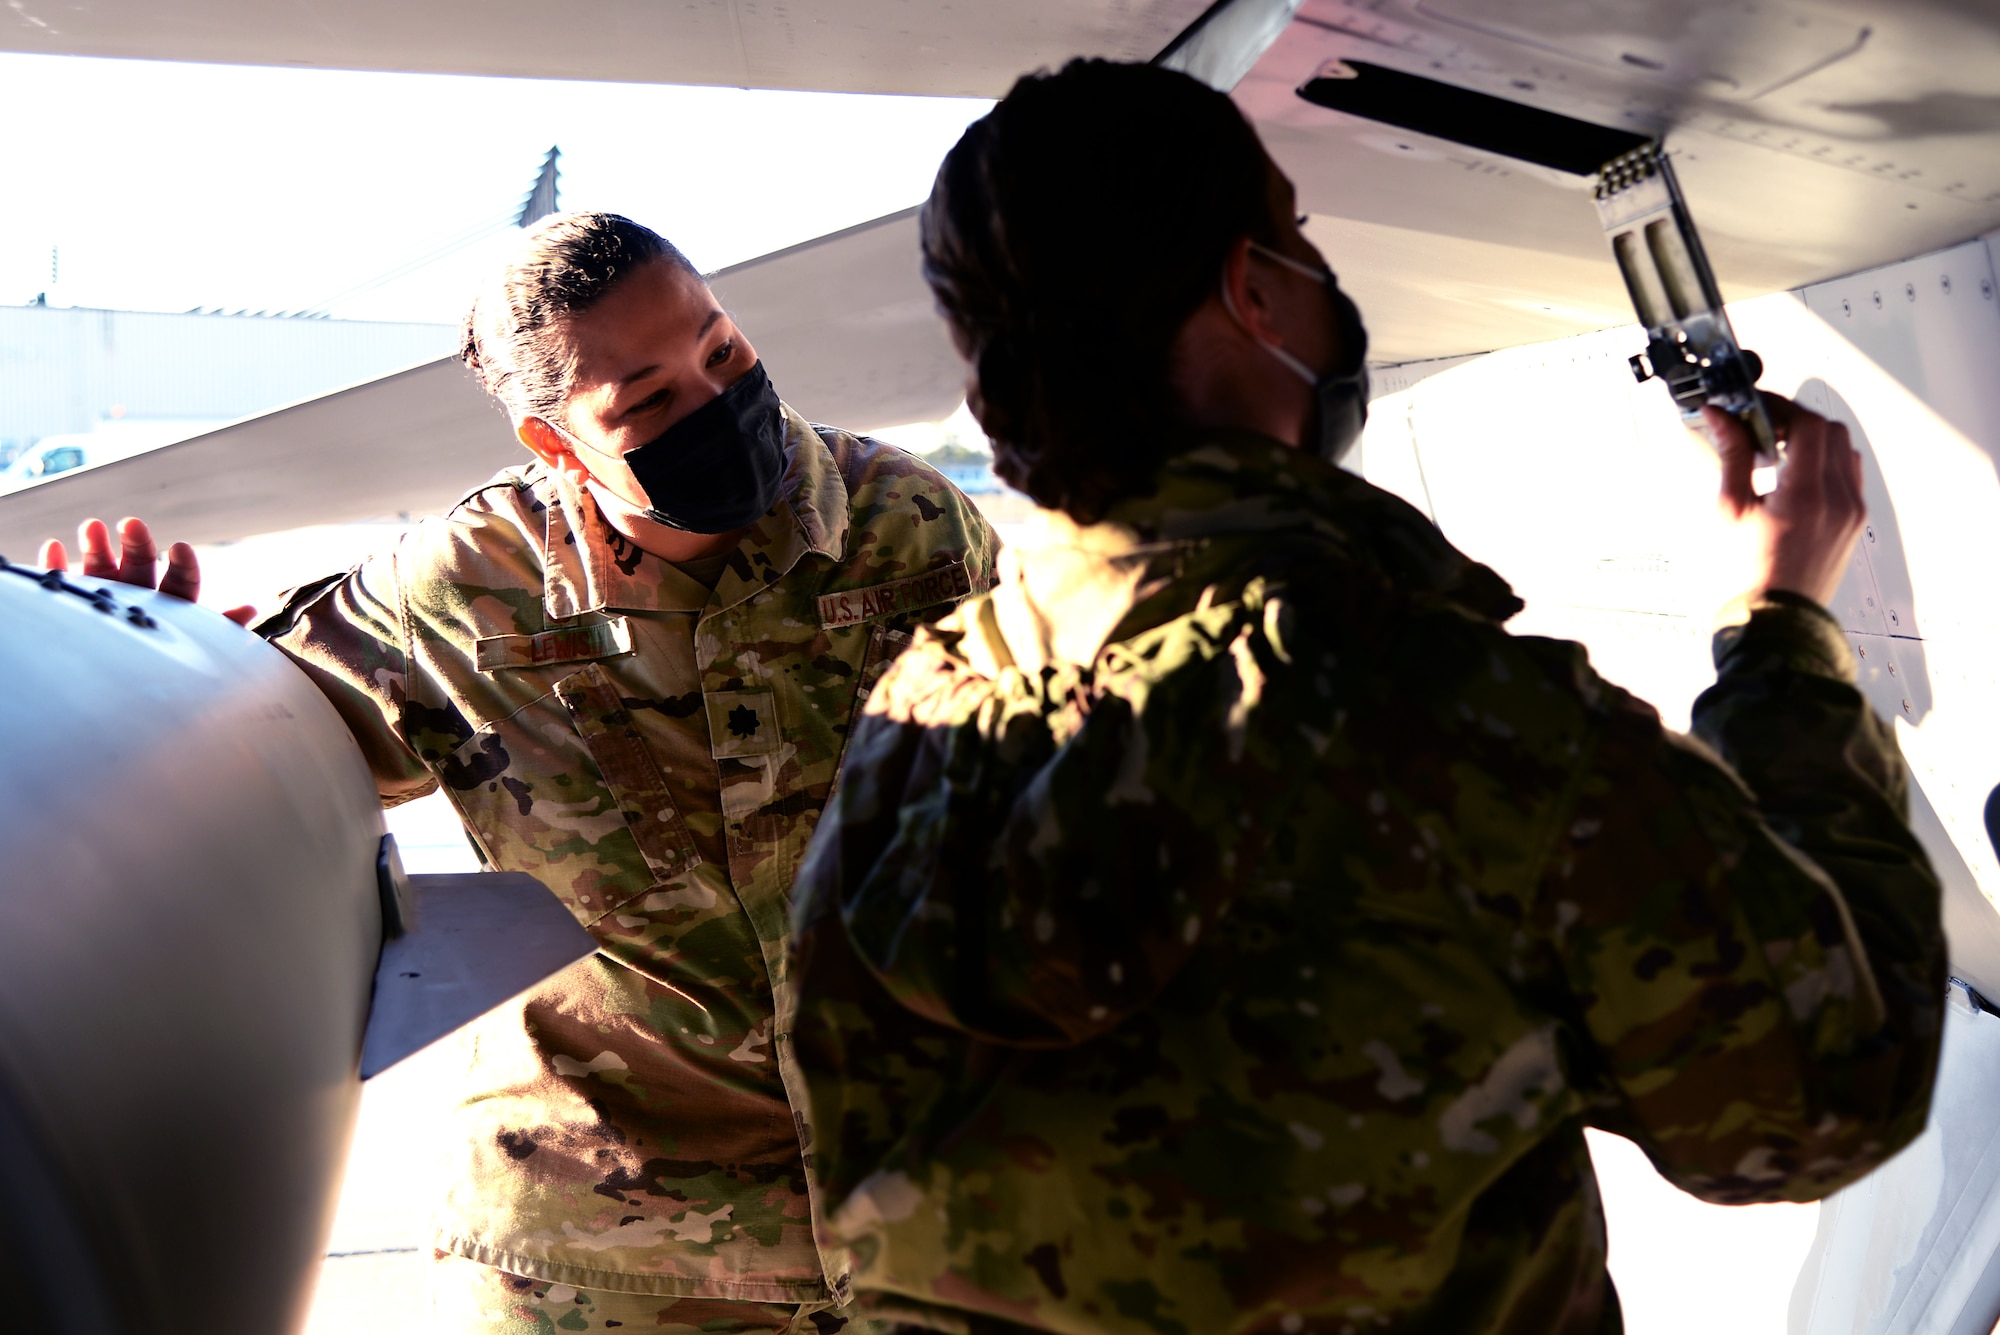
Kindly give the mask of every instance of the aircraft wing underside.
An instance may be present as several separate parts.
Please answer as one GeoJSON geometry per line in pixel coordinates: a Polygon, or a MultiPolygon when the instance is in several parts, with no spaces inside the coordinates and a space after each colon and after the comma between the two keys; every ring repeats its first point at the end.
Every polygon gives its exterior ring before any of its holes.
{"type": "MultiPolygon", "coordinates": [[[[1726,294],[1733,301],[1835,278],[1945,247],[2000,226],[2000,31],[1968,0],[1917,0],[1886,9],[1843,0],[1780,4],[1700,0],[1674,6],[1613,0],[1237,0],[1257,23],[1235,96],[1298,185],[1309,228],[1367,314],[1375,359],[1389,365],[1480,352],[1629,324],[1630,311],[1580,179],[1353,117],[1306,102],[1295,90],[1337,60],[1365,60],[1606,124],[1668,135],[1726,294]]],[[[633,0],[602,0],[558,26],[529,4],[397,6],[342,0],[303,10],[208,0],[149,7],[122,0],[82,0],[45,13],[25,0],[0,16],[0,48],[80,54],[917,93],[1001,93],[1016,72],[1079,52],[1138,58],[1163,49],[1204,11],[1189,0],[925,8],[863,0],[785,9],[713,2],[667,10],[633,0]]],[[[404,413],[407,374],[332,397],[327,411],[287,410],[179,447],[0,498],[0,550],[16,551],[88,513],[144,509],[188,526],[175,535],[215,541],[280,527],[434,509],[519,454],[503,423],[457,384],[404,413]]],[[[963,381],[916,269],[913,216],[903,213],[725,271],[716,285],[766,355],[780,388],[807,416],[862,430],[948,414],[963,381]]]]}
{"type": "Polygon", "coordinates": [[[999,5],[925,5],[896,0],[818,0],[805,4],[761,4],[753,0],[699,0],[665,6],[648,0],[576,0],[558,10],[535,0],[334,0],[306,5],[247,4],[234,0],[17,0],[0,11],[0,50],[219,63],[858,92],[997,96],[1022,71],[1078,54],[1147,60],[1201,15],[1209,0],[1031,0],[999,5]]]}
{"type": "MultiPolygon", "coordinates": [[[[1740,331],[1771,368],[1764,383],[1848,424],[1864,455],[1871,523],[1833,607],[1857,652],[1864,691],[1896,728],[1911,768],[1913,824],[1938,865],[1958,987],[1931,1133],[1882,1172],[1828,1205],[1788,1323],[1794,1335],[1982,1335],[2000,1313],[1999,1018],[1973,994],[2000,995],[2000,863],[1983,817],[2000,770],[2000,626],[1988,578],[2000,556],[2000,21],[1987,0],[1244,0],[1211,12],[1201,0],[1037,0],[954,6],[875,0],[768,5],[756,0],[584,0],[554,22],[530,0],[318,0],[308,7],[225,0],[12,0],[0,10],[0,49],[99,56],[997,97],[1019,71],[1079,53],[1151,57],[1202,17],[1245,13],[1257,43],[1224,79],[1295,182],[1314,237],[1366,314],[1379,362],[1374,413],[1356,465],[1430,514],[1454,542],[1512,578],[1530,604],[1516,628],[1585,641],[1604,673],[1663,706],[1671,725],[1712,676],[1707,643],[1725,534],[1713,518],[1714,461],[1682,431],[1663,390],[1631,384],[1623,359],[1644,346],[1581,179],[1328,110],[1298,96],[1300,85],[1360,61],[1646,134],[1665,134],[1740,331]]],[[[297,526],[437,510],[521,453],[501,415],[458,366],[426,365],[0,498],[0,549],[19,560],[87,515],[144,514],[169,538],[211,542],[297,526]]],[[[788,399],[807,416],[859,430],[942,416],[959,401],[963,378],[917,271],[914,214],[902,213],[713,276],[788,399]]],[[[1665,1311],[1705,1275],[1693,1258],[1650,1291],[1617,1279],[1635,1313],[1665,1311]]],[[[1610,1191],[1614,1270],[1625,1214],[1610,1191]]]]}
{"type": "MultiPolygon", "coordinates": [[[[170,539],[206,544],[308,525],[441,511],[498,469],[527,460],[504,415],[460,364],[447,358],[285,408],[129,459],[58,476],[0,498],[0,552],[27,560],[43,538],[69,535],[83,518],[141,514],[170,539]]],[[[963,373],[916,268],[916,221],[913,209],[711,274],[718,296],[753,338],[782,395],[810,419],[862,431],[947,416],[963,398],[963,373]]]]}
{"type": "Polygon", "coordinates": [[[1624,321],[1623,303],[1579,181],[1357,119],[1307,103],[1295,91],[1332,59],[1364,60],[1597,122],[1668,136],[1731,299],[1824,280],[1943,247],[2000,225],[2000,33],[1980,0],[1770,0],[1236,0],[1213,11],[1199,0],[1027,0],[1005,5],[914,6],[903,0],[829,0],[794,6],[715,0],[666,7],[643,0],[589,0],[552,23],[545,5],[464,1],[325,0],[307,7],[222,0],[19,0],[0,11],[0,49],[99,56],[884,93],[1000,95],[1019,73],[1081,53],[1143,59],[1241,12],[1264,55],[1241,81],[1227,77],[1321,225],[1320,234],[1378,326],[1380,359],[1395,362],[1513,345],[1624,321]]]}

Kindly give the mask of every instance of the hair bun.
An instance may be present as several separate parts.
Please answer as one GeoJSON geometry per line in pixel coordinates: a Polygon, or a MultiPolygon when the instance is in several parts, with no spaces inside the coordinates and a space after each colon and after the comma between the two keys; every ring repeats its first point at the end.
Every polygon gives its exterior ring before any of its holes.
{"type": "Polygon", "coordinates": [[[1040,502],[1088,523],[1120,496],[1147,490],[1162,461],[1188,438],[1171,380],[1173,346],[1188,318],[1215,292],[1229,248],[1244,236],[1276,240],[1268,195],[1270,162],[1250,125],[1228,97],[1182,74],[1146,65],[1075,59],[1058,71],[1027,76],[985,117],[971,125],[944,160],[920,219],[924,274],[961,347],[973,350],[976,414],[994,441],[996,472],[1040,502]]]}

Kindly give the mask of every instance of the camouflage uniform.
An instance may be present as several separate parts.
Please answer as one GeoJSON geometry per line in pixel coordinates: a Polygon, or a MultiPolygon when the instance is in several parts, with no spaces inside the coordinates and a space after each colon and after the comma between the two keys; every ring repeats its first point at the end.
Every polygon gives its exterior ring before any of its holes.
{"type": "Polygon", "coordinates": [[[391,805],[444,785],[488,866],[536,874],[598,939],[600,952],[476,1030],[461,1162],[451,1164],[437,1247],[542,1282],[616,1292],[825,1306],[830,1276],[815,1245],[794,1115],[772,1054],[774,998],[783,994],[789,881],[835,780],[852,711],[913,626],[991,582],[992,537],[966,499],[926,465],[897,449],[810,425],[788,410],[787,496],[748,532],[711,589],[617,537],[588,497],[536,464],[504,471],[444,516],[418,523],[387,556],[297,592],[260,631],[303,666],[345,716],[391,805]]]}
{"type": "Polygon", "coordinates": [[[1905,820],[1905,773],[1891,733],[1856,692],[1850,652],[1830,617],[1805,599],[1773,598],[1717,640],[1718,682],[1695,707],[1695,738],[1665,732],[1651,708],[1594,675],[1579,645],[1507,634],[1518,600],[1405,504],[1352,476],[1256,437],[1217,440],[1166,465],[1156,492],[1085,528],[1047,511],[1002,556],[997,589],[921,634],[869,698],[837,797],[795,882],[795,1040],[780,1053],[802,1073],[826,1242],[867,1306],[924,1310],[938,1326],[1156,1335],[1243,1331],[1610,1332],[1620,1328],[1584,1125],[1633,1136],[1671,1181],[1712,1202],[1808,1200],[1866,1173],[1924,1126],[1946,984],[1937,884],[1905,820]]]}
{"type": "Polygon", "coordinates": [[[439,1252],[430,1276],[431,1320],[424,1330],[451,1332],[479,1331],[487,1335],[555,1335],[559,1332],[625,1327],[651,1335],[741,1335],[745,1332],[769,1332],[773,1335],[829,1335],[842,1328],[841,1309],[695,1297],[679,1297],[589,1289],[516,1275],[449,1253],[439,1252]]]}

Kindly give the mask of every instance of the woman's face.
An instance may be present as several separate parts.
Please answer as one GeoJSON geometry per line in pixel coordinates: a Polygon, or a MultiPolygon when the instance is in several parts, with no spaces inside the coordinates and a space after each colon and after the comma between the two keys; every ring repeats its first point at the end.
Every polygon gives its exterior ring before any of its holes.
{"type": "Polygon", "coordinates": [[[587,449],[570,453],[597,484],[642,512],[649,502],[621,456],[651,441],[712,399],[752,368],[758,355],[700,277],[666,260],[654,260],[615,284],[598,303],[570,322],[567,332],[576,361],[563,427],[587,449]]]}

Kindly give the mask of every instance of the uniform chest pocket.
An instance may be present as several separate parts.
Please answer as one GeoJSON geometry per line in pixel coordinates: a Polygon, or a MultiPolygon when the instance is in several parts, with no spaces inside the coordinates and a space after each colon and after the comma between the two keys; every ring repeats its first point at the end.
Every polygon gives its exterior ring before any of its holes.
{"type": "Polygon", "coordinates": [[[440,778],[492,867],[535,874],[583,924],[589,925],[666,880],[692,870],[702,862],[661,781],[659,768],[642,739],[614,716],[624,709],[601,670],[593,666],[560,682],[556,690],[502,720],[480,728],[440,766],[440,778]]]}
{"type": "MultiPolygon", "coordinates": [[[[847,737],[851,738],[854,725],[858,723],[866,702],[889,667],[899,655],[913,643],[913,636],[906,631],[879,624],[871,628],[868,643],[864,651],[857,679],[854,698],[849,711],[847,737]]],[[[848,754],[847,747],[843,744],[829,792],[828,805],[838,792],[845,774],[848,754]]]]}
{"type": "Polygon", "coordinates": [[[561,700],[655,880],[666,880],[687,874],[702,862],[689,830],[667,786],[662,769],[637,728],[617,688],[601,667],[593,664],[557,683],[556,697],[561,700]]]}

